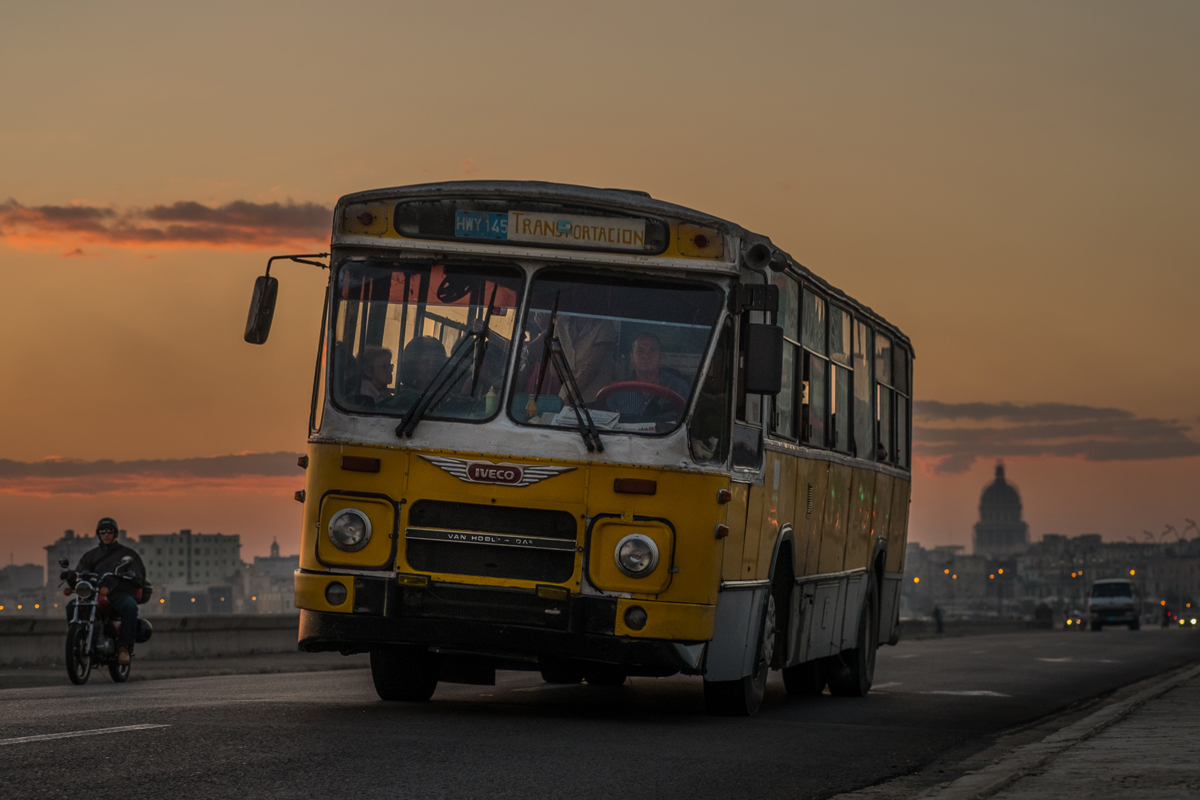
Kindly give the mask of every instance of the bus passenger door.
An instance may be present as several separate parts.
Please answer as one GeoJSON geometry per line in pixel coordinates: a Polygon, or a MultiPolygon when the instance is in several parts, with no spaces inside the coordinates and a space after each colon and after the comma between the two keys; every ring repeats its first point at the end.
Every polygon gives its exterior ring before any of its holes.
{"type": "Polygon", "coordinates": [[[727,508],[727,524],[730,532],[726,540],[722,572],[722,580],[754,580],[764,576],[758,575],[758,558],[764,498],[762,480],[763,450],[762,432],[760,426],[737,422],[734,426],[732,441],[733,469],[731,473],[731,489],[733,497],[727,508]]]}

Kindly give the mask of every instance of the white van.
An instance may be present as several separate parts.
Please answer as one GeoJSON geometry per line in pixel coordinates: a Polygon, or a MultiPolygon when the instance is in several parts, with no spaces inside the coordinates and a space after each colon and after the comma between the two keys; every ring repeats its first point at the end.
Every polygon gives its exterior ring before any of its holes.
{"type": "Polygon", "coordinates": [[[1131,580],[1120,578],[1097,580],[1093,582],[1089,602],[1089,610],[1091,630],[1100,631],[1104,625],[1127,625],[1131,631],[1140,629],[1141,599],[1136,587],[1131,580]]]}

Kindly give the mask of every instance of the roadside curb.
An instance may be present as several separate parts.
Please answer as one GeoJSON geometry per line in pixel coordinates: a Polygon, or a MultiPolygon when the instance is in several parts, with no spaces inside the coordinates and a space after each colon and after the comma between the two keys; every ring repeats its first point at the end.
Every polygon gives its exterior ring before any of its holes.
{"type": "Polygon", "coordinates": [[[1064,728],[1037,742],[1020,747],[1009,755],[984,769],[969,773],[950,783],[930,788],[917,797],[929,800],[979,800],[995,795],[1020,779],[1038,771],[1065,751],[1091,738],[1122,719],[1141,706],[1200,674],[1200,664],[1176,674],[1130,697],[1102,708],[1087,717],[1064,728]]]}

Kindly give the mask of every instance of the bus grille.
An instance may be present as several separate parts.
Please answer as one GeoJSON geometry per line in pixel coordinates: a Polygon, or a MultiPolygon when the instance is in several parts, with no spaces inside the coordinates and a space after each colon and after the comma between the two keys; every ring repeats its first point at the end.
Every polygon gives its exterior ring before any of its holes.
{"type": "Polygon", "coordinates": [[[515,547],[418,540],[407,540],[406,545],[406,557],[410,566],[416,571],[557,583],[566,582],[573,576],[575,553],[570,551],[556,551],[515,547]]]}
{"type": "Polygon", "coordinates": [[[452,619],[566,629],[568,625],[568,606],[566,602],[544,599],[529,591],[511,591],[457,587],[435,584],[423,590],[405,589],[403,614],[428,618],[452,619]]]}
{"type": "Polygon", "coordinates": [[[412,526],[565,539],[577,539],[577,522],[569,512],[540,509],[532,509],[427,500],[421,500],[414,503],[409,512],[408,524],[412,526]]]}

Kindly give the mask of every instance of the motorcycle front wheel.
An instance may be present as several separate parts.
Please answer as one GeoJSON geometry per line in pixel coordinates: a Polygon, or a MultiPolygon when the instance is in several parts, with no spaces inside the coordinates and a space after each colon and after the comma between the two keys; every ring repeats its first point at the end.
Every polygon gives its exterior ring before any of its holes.
{"type": "Polygon", "coordinates": [[[75,685],[85,684],[90,676],[91,666],[90,645],[87,626],[82,625],[71,625],[68,629],[65,652],[65,662],[69,679],[75,685]]]}

